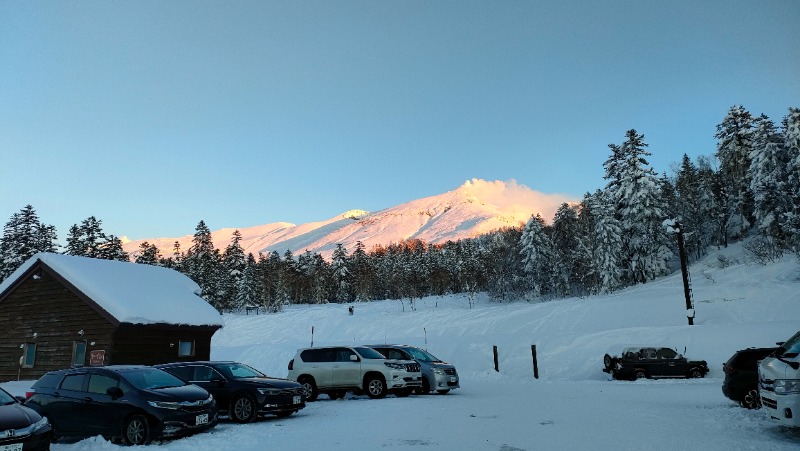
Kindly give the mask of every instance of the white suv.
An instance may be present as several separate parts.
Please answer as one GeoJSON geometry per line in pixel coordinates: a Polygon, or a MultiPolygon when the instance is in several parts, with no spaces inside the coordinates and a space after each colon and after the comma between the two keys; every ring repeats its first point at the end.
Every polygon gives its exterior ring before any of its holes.
{"type": "Polygon", "coordinates": [[[382,354],[368,347],[354,347],[341,346],[335,347],[306,348],[298,350],[295,358],[289,362],[287,378],[298,382],[306,388],[306,401],[314,401],[320,393],[325,393],[332,399],[342,398],[347,391],[358,394],[365,393],[371,398],[383,398],[390,392],[400,397],[407,396],[422,386],[420,366],[417,362],[408,360],[387,360],[382,354]]]}

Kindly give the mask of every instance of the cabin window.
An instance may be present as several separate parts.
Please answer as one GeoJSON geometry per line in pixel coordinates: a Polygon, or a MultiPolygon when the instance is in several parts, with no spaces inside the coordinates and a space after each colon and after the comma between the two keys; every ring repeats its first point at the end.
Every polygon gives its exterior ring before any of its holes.
{"type": "Polygon", "coordinates": [[[179,341],[178,352],[179,357],[191,356],[195,355],[195,341],[179,341]]]}
{"type": "Polygon", "coordinates": [[[23,359],[22,364],[23,368],[32,368],[34,367],[36,352],[36,343],[25,343],[23,346],[23,359]]]}
{"type": "Polygon", "coordinates": [[[86,348],[87,343],[84,341],[75,341],[73,343],[72,366],[84,366],[86,357],[86,348]]]}

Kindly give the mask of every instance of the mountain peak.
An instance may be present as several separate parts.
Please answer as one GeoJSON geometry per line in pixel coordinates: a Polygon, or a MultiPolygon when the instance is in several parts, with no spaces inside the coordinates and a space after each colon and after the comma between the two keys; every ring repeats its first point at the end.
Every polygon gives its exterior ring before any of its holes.
{"type": "MultiPolygon", "coordinates": [[[[539,214],[544,218],[552,218],[560,204],[575,201],[563,195],[539,193],[512,179],[508,181],[488,181],[474,177],[452,191],[411,201],[372,213],[361,210],[350,210],[328,220],[297,225],[286,223],[275,223],[238,229],[242,235],[241,244],[246,253],[268,253],[274,251],[282,254],[289,249],[295,255],[308,251],[329,258],[339,243],[351,251],[359,240],[368,249],[410,239],[419,239],[434,244],[474,237],[505,227],[523,226],[532,215],[539,214]]],[[[179,238],[166,238],[132,241],[122,245],[128,253],[136,253],[140,242],[148,241],[158,247],[163,255],[169,255],[176,240],[184,250],[191,246],[192,234],[179,238]]],[[[215,247],[223,249],[229,244],[233,228],[211,232],[215,247]]]]}

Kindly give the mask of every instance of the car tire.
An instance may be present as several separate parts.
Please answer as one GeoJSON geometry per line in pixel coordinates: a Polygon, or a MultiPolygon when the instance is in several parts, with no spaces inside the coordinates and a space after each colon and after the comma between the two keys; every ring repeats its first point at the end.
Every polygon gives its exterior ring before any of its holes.
{"type": "Polygon", "coordinates": [[[331,400],[335,400],[342,399],[346,395],[346,391],[342,390],[337,390],[326,393],[331,400]]]}
{"type": "Polygon", "coordinates": [[[146,416],[141,414],[134,414],[125,421],[122,428],[122,440],[125,445],[144,445],[149,444],[152,439],[151,434],[151,428],[146,416]]]}
{"type": "Polygon", "coordinates": [[[422,379],[422,385],[421,387],[416,389],[416,393],[421,395],[423,394],[427,394],[431,391],[430,384],[425,376],[423,376],[422,379]]]}
{"type": "Polygon", "coordinates": [[[703,378],[703,374],[701,370],[698,368],[691,368],[687,375],[688,378],[703,378]]]}
{"type": "Polygon", "coordinates": [[[369,398],[376,399],[384,398],[387,394],[388,390],[387,391],[386,383],[382,377],[378,376],[370,376],[366,381],[365,386],[366,392],[369,398]]]}
{"type": "Polygon", "coordinates": [[[605,354],[603,358],[603,361],[605,368],[611,368],[612,364],[612,358],[609,354],[605,354]]]}
{"type": "Polygon", "coordinates": [[[236,422],[241,423],[247,423],[253,420],[257,413],[256,401],[250,394],[241,394],[234,397],[231,402],[229,409],[229,417],[236,422]]]}
{"type": "Polygon", "coordinates": [[[437,390],[437,393],[441,395],[444,395],[449,393],[451,391],[448,389],[445,389],[441,390],[437,390]]]}
{"type": "Polygon", "coordinates": [[[316,400],[319,394],[318,389],[313,378],[309,376],[306,376],[299,379],[298,382],[304,387],[307,402],[312,402],[316,400]]]}
{"type": "Polygon", "coordinates": [[[633,380],[645,379],[649,376],[647,376],[647,372],[643,369],[636,369],[633,374],[632,379],[633,377],[633,380]]]}
{"type": "Polygon", "coordinates": [[[757,389],[750,389],[743,397],[741,403],[742,406],[748,409],[757,409],[761,408],[761,403],[759,393],[757,389]]]}

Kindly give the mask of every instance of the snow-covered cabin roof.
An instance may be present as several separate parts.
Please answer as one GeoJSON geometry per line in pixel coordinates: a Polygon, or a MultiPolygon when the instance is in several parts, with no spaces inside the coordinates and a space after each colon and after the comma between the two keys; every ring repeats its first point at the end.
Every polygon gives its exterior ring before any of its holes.
{"type": "Polygon", "coordinates": [[[170,324],[204,326],[222,326],[222,318],[214,308],[199,296],[200,287],[188,277],[174,270],[150,265],[49,253],[38,253],[32,257],[0,284],[0,301],[6,293],[23,275],[40,262],[69,283],[82,294],[95,303],[120,323],[143,324],[170,324]]]}

